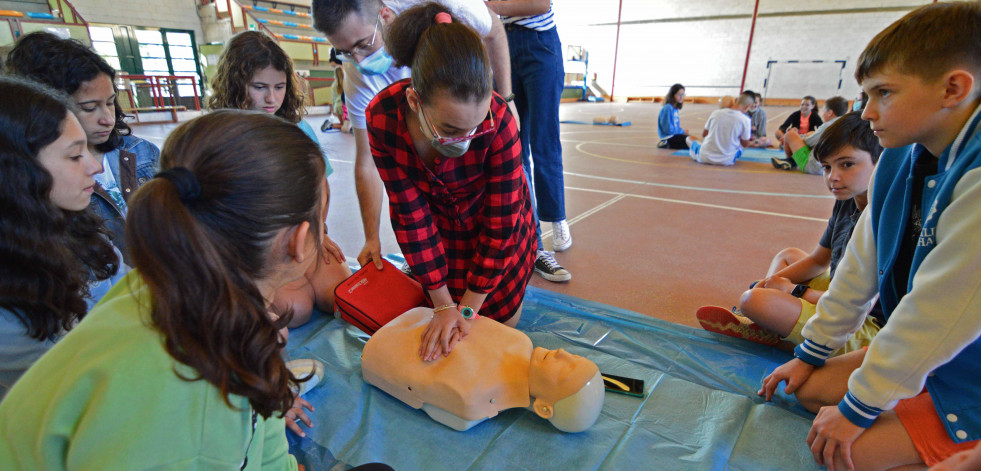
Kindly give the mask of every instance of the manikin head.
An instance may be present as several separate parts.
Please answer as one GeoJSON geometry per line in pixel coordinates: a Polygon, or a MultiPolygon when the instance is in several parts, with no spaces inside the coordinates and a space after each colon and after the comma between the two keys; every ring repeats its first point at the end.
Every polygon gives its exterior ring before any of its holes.
{"type": "Polygon", "coordinates": [[[593,362],[583,357],[571,354],[562,349],[552,350],[536,347],[533,352],[529,369],[529,391],[534,400],[532,407],[536,414],[548,420],[557,428],[565,432],[578,432],[586,430],[595,423],[602,408],[604,396],[604,387],[598,368],[593,362]]]}

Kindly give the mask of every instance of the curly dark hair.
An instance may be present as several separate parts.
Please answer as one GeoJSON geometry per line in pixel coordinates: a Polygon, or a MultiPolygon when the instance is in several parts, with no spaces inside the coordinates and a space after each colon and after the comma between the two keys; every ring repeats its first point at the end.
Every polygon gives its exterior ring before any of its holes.
{"type": "Polygon", "coordinates": [[[62,94],[36,83],[12,77],[0,77],[0,210],[0,274],[0,306],[13,312],[26,326],[30,337],[40,340],[52,339],[63,330],[68,330],[86,314],[89,277],[99,280],[107,279],[118,270],[119,260],[109,242],[101,219],[87,208],[79,212],[66,211],[54,206],[49,196],[54,183],[52,176],[38,161],[40,151],[58,139],[63,131],[66,118],[71,111],[70,99],[62,94]]]}
{"type": "Polygon", "coordinates": [[[253,103],[248,91],[248,86],[257,71],[271,66],[275,69],[284,72],[286,76],[286,91],[283,103],[275,115],[297,124],[304,113],[304,95],[294,70],[292,61],[282,48],[269,35],[256,31],[245,31],[235,35],[226,45],[217,66],[217,70],[211,82],[213,94],[208,101],[208,109],[251,109],[253,103]]]}
{"type": "Polygon", "coordinates": [[[245,396],[258,413],[267,418],[274,412],[285,413],[294,400],[291,388],[298,381],[285,366],[279,331],[292,317],[288,311],[273,322],[256,282],[277,268],[270,262],[272,241],[282,230],[308,221],[314,229],[322,224],[322,198],[325,166],[319,146],[293,124],[267,113],[241,110],[217,110],[183,124],[170,134],[161,152],[161,170],[182,167],[181,174],[190,173],[200,191],[194,197],[183,196],[174,180],[154,177],[131,197],[126,225],[132,260],[152,294],[151,322],[165,337],[165,348],[172,357],[196,370],[198,377],[177,376],[189,381],[203,379],[219,389],[230,407],[229,394],[245,396]]]}
{"type": "MultiPolygon", "coordinates": [[[[40,31],[24,35],[7,55],[5,67],[8,74],[21,76],[44,84],[71,95],[75,93],[83,84],[96,78],[101,74],[107,75],[114,83],[117,72],[100,56],[80,42],[74,39],[63,39],[47,32],[40,31]]],[[[114,101],[115,119],[114,127],[107,141],[94,147],[101,152],[110,152],[123,144],[122,136],[131,135],[131,129],[124,120],[126,116],[116,97],[114,101]]]]}

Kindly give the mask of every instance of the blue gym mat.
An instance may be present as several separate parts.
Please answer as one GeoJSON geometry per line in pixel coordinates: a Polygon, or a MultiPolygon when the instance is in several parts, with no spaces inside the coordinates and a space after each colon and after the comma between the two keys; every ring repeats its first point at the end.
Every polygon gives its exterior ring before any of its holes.
{"type": "MultiPolygon", "coordinates": [[[[787,157],[783,150],[766,148],[745,148],[738,161],[745,161],[769,163],[773,157],[783,158],[787,157]]],[[[682,156],[690,158],[689,150],[679,150],[672,153],[673,156],[682,156]]]]}
{"type": "Polygon", "coordinates": [[[755,395],[764,376],[791,357],[771,348],[659,320],[603,304],[529,287],[519,328],[528,334],[536,346],[565,349],[593,360],[604,373],[644,379],[646,395],[641,398],[607,392],[602,413],[593,428],[578,434],[562,433],[527,409],[509,409],[463,433],[448,428],[362,381],[359,357],[367,335],[342,320],[317,314],[308,324],[291,331],[287,352],[291,358],[316,358],[326,365],[326,380],[304,397],[317,408],[311,415],[315,425],[303,439],[287,431],[291,451],[308,470],[340,469],[369,462],[384,462],[399,470],[579,470],[602,469],[711,470],[818,470],[804,441],[813,416],[783,394],[767,404],[755,395]]]}

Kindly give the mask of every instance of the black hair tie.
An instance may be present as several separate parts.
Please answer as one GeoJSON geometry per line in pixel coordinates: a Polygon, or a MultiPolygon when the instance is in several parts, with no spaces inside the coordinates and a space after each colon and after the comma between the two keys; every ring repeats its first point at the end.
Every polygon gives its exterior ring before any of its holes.
{"type": "Polygon", "coordinates": [[[185,167],[174,167],[164,171],[157,173],[154,178],[163,178],[169,180],[175,187],[179,197],[182,202],[187,203],[194,201],[201,195],[201,186],[195,174],[185,167]]]}

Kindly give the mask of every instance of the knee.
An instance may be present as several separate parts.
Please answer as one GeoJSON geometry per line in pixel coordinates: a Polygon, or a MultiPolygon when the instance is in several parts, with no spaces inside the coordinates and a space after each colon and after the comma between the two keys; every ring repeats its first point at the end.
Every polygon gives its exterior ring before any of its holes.
{"type": "Polygon", "coordinates": [[[741,312],[747,317],[755,321],[754,316],[766,307],[763,292],[763,288],[754,288],[746,291],[740,296],[739,307],[741,312]]]}
{"type": "Polygon", "coordinates": [[[807,255],[808,254],[799,248],[795,247],[788,247],[781,250],[776,256],[776,257],[782,261],[787,265],[793,264],[794,263],[807,255]]]}

